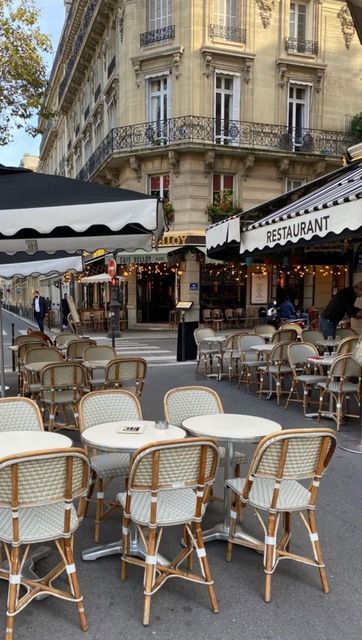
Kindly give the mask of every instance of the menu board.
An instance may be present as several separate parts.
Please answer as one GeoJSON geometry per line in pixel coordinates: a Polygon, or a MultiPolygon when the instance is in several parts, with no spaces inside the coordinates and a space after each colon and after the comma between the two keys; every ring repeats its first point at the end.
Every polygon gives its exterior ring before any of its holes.
{"type": "Polygon", "coordinates": [[[251,304],[268,304],[268,274],[258,273],[252,273],[251,284],[251,304]]]}

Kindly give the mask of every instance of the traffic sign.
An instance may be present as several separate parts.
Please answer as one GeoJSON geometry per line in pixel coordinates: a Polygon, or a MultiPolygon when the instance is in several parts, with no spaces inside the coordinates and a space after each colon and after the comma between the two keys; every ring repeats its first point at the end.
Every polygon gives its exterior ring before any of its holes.
{"type": "Polygon", "coordinates": [[[111,258],[108,262],[107,268],[108,270],[108,274],[110,278],[114,278],[117,274],[117,264],[115,259],[113,258],[111,258]]]}

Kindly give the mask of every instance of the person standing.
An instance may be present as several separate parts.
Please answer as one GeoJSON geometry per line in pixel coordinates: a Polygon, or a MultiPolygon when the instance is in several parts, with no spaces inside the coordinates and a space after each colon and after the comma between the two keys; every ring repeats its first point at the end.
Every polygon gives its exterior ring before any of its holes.
{"type": "Polygon", "coordinates": [[[362,281],[358,281],[353,286],[344,288],[339,291],[334,295],[321,314],[320,321],[320,328],[326,340],[329,337],[335,338],[336,330],[338,324],[346,314],[351,317],[356,316],[360,310],[358,307],[354,306],[356,298],[362,296],[362,281]]]}
{"type": "Polygon", "coordinates": [[[67,294],[65,294],[63,299],[61,301],[61,305],[62,323],[62,327],[65,328],[68,326],[68,316],[70,312],[70,310],[67,298],[67,294]]]}
{"type": "Polygon", "coordinates": [[[47,311],[46,306],[46,302],[44,297],[39,295],[39,291],[35,290],[33,293],[33,300],[32,304],[34,309],[34,315],[39,327],[40,331],[44,332],[44,319],[47,311]]]}

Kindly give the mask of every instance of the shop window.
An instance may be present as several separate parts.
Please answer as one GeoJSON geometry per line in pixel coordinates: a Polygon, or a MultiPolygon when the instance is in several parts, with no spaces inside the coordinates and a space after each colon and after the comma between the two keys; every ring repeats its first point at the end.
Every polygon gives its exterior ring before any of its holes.
{"type": "Polygon", "coordinates": [[[167,175],[159,175],[149,176],[149,194],[153,196],[153,197],[157,197],[166,201],[170,201],[170,177],[167,173],[167,175]]]}
{"type": "Polygon", "coordinates": [[[232,196],[234,191],[234,176],[230,174],[214,174],[213,179],[213,204],[219,204],[222,199],[222,197],[226,192],[232,196]]]}

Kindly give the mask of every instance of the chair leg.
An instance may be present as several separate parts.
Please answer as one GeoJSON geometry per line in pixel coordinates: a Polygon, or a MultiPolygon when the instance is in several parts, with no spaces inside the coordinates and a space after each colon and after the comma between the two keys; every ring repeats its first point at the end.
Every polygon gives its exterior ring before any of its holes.
{"type": "MultiPolygon", "coordinates": [[[[192,549],[192,543],[191,538],[189,534],[188,528],[184,525],[184,539],[186,547],[187,548],[191,547],[192,549]]],[[[192,551],[188,556],[186,565],[188,571],[192,571],[193,565],[193,556],[192,551]]]]}
{"type": "Polygon", "coordinates": [[[208,583],[208,590],[211,607],[214,613],[219,613],[219,608],[212,576],[210,569],[202,535],[201,524],[200,522],[195,523],[195,528],[197,547],[197,553],[203,570],[203,574],[205,579],[208,583]]]}
{"type": "Polygon", "coordinates": [[[343,396],[339,395],[338,393],[336,400],[336,419],[337,431],[339,431],[342,418],[343,411],[342,410],[343,396]]]}
{"type": "Polygon", "coordinates": [[[99,543],[100,533],[100,526],[102,519],[103,515],[104,497],[104,486],[103,479],[99,478],[98,477],[96,485],[96,506],[95,529],[95,543],[99,543]]]}
{"type": "Polygon", "coordinates": [[[264,568],[265,572],[265,585],[264,598],[265,602],[270,602],[271,598],[271,585],[272,573],[274,565],[274,560],[276,549],[276,542],[275,538],[276,530],[276,518],[275,514],[269,514],[267,528],[267,538],[265,544],[265,564],[264,568]]]}
{"type": "Polygon", "coordinates": [[[83,603],[83,599],[80,588],[79,584],[75,565],[71,539],[64,539],[64,551],[67,563],[66,570],[70,588],[77,602],[76,601],[79,616],[81,629],[84,631],[88,631],[88,622],[85,613],[83,603]]]}
{"type": "Polygon", "coordinates": [[[14,577],[19,575],[19,569],[20,565],[19,558],[19,547],[12,547],[10,555],[10,574],[13,578],[13,581],[9,580],[8,593],[8,597],[7,618],[5,640],[13,640],[14,624],[15,618],[14,614],[16,610],[19,586],[15,581],[14,577]]]}
{"type": "Polygon", "coordinates": [[[92,470],[91,478],[90,481],[88,491],[86,498],[84,514],[84,517],[87,517],[89,505],[91,499],[93,495],[97,477],[95,471],[92,470]]]}
{"type": "Polygon", "coordinates": [[[308,510],[308,518],[311,531],[312,534],[315,539],[314,544],[315,555],[319,565],[319,571],[322,587],[324,593],[329,593],[329,588],[328,581],[325,569],[321,547],[319,540],[316,524],[314,511],[308,510]]]}
{"type": "Polygon", "coordinates": [[[125,559],[128,555],[129,551],[129,544],[130,534],[129,530],[130,526],[130,521],[129,517],[128,517],[123,514],[122,529],[122,549],[121,572],[121,581],[125,581],[127,578],[127,563],[125,559]]]}
{"type": "Polygon", "coordinates": [[[240,499],[235,493],[232,502],[232,508],[230,511],[230,527],[229,536],[226,553],[226,561],[229,562],[232,560],[233,543],[232,540],[235,534],[236,527],[237,521],[237,515],[239,511],[240,505],[240,499]]]}
{"type": "Polygon", "coordinates": [[[149,535],[147,547],[147,552],[145,564],[145,568],[144,591],[145,595],[144,599],[144,603],[143,626],[149,626],[152,592],[152,588],[154,577],[154,571],[155,565],[153,562],[155,556],[156,544],[156,530],[152,528],[153,529],[149,529],[149,535]]]}

